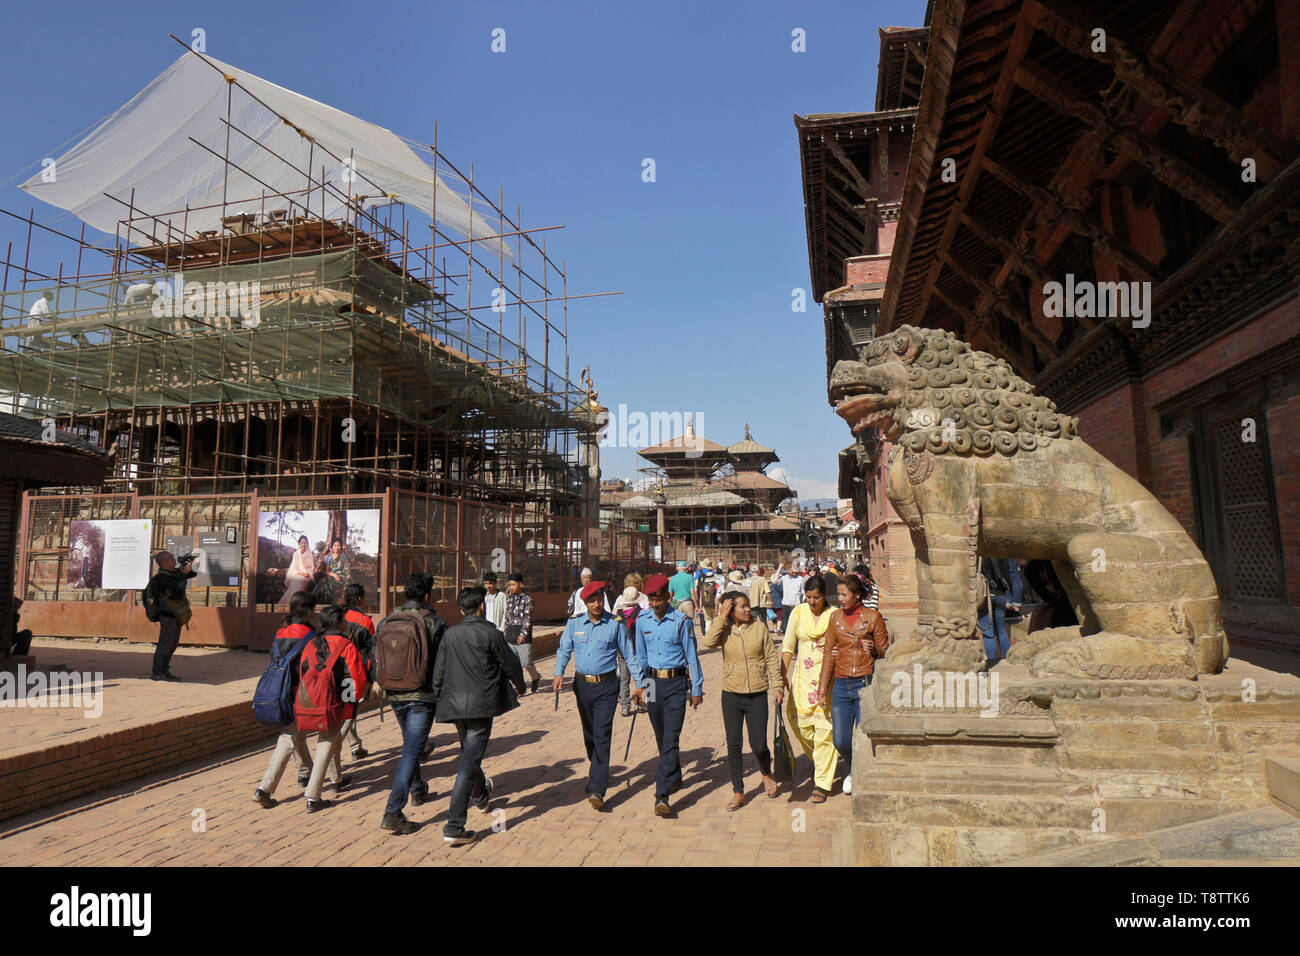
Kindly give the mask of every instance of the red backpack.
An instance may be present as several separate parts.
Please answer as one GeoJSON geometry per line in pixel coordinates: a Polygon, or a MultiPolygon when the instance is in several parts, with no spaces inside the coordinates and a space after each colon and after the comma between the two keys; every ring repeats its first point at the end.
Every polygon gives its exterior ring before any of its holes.
{"type": "Polygon", "coordinates": [[[314,641],[308,644],[302,654],[300,677],[295,709],[298,729],[302,732],[333,733],[343,722],[345,705],[335,675],[336,665],[343,652],[344,640],[337,640],[331,644],[329,655],[322,664],[317,660],[316,645],[314,641]]]}

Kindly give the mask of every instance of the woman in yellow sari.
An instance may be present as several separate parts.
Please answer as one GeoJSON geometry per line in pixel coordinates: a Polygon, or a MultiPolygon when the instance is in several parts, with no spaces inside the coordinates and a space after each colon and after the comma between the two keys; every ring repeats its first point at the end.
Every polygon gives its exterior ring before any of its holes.
{"type": "Polygon", "coordinates": [[[831,719],[818,697],[818,680],[822,666],[824,637],[833,611],[827,604],[823,579],[814,575],[804,581],[805,602],[795,607],[788,620],[782,647],[782,668],[787,689],[787,712],[792,732],[813,762],[815,787],[811,802],[819,804],[825,802],[833,784],[837,755],[833,742],[831,719]],[[796,664],[793,683],[789,674],[792,658],[796,664]]]}

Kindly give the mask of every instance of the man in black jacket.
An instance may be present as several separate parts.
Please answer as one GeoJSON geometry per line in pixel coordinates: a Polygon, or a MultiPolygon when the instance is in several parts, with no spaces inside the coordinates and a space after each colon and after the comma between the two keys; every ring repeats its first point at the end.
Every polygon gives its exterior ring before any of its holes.
{"type": "Polygon", "coordinates": [[[473,841],[476,832],[464,828],[471,798],[480,811],[486,812],[493,792],[492,780],[484,775],[480,766],[490,738],[493,719],[518,705],[518,699],[508,691],[507,680],[521,696],[525,690],[522,666],[502,633],[483,616],[486,593],[483,587],[467,587],[458,592],[457,603],[466,618],[445,631],[435,666],[433,688],[437,701],[436,721],[454,723],[463,750],[444,833],[444,842],[456,847],[473,841]]]}
{"type": "Polygon", "coordinates": [[[186,582],[198,574],[191,569],[192,560],[178,570],[175,556],[171,552],[163,550],[154,557],[160,568],[147,585],[157,600],[159,609],[159,636],[152,667],[152,680],[177,681],[181,679],[170,672],[170,661],[179,644],[181,627],[189,621],[192,613],[186,594],[186,582]]]}
{"type": "MultiPolygon", "coordinates": [[[[382,829],[402,835],[414,832],[420,825],[405,817],[403,811],[408,798],[416,806],[423,804],[429,795],[420,773],[420,761],[424,757],[434,718],[434,709],[437,699],[433,686],[433,677],[440,643],[448,626],[430,602],[433,580],[427,573],[418,572],[410,575],[405,584],[406,601],[395,610],[399,612],[416,612],[424,625],[427,650],[428,671],[420,687],[410,690],[384,692],[403,735],[402,753],[381,824],[382,829]]],[[[383,628],[385,622],[381,622],[375,641],[383,640],[383,628]]]]}

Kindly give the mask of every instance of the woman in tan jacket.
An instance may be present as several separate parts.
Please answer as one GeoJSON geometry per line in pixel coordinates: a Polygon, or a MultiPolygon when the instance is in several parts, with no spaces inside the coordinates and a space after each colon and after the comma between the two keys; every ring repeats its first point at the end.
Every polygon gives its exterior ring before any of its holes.
{"type": "Polygon", "coordinates": [[[722,647],[724,667],[721,701],[728,752],[728,763],[734,794],[726,809],[733,812],[747,803],[743,783],[742,724],[747,725],[750,745],[758,762],[768,797],[776,797],[780,789],[771,774],[771,754],[767,743],[768,707],[767,694],[771,692],[778,707],[784,699],[778,651],[771,639],[766,623],[754,618],[747,594],[728,594],[720,604],[717,613],[704,637],[705,647],[722,647]]]}

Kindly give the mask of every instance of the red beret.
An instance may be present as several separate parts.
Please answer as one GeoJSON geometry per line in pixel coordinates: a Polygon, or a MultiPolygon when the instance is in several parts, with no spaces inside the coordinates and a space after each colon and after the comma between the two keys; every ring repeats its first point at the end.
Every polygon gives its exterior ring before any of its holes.
{"type": "Polygon", "coordinates": [[[583,587],[580,596],[583,601],[587,600],[602,593],[605,586],[605,582],[592,581],[583,587]]]}
{"type": "Polygon", "coordinates": [[[649,577],[644,586],[644,593],[651,595],[655,594],[667,589],[669,582],[667,577],[661,574],[656,574],[649,577]]]}

